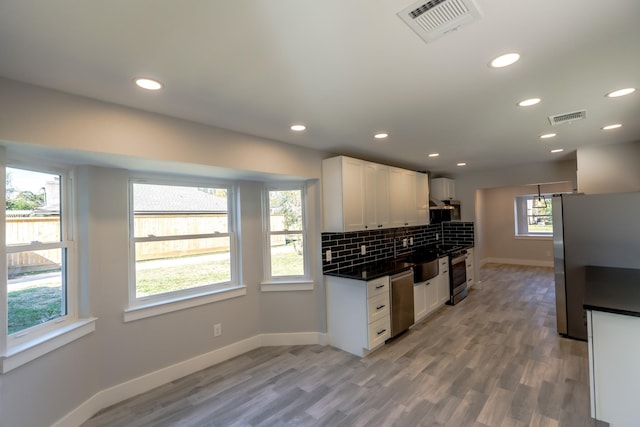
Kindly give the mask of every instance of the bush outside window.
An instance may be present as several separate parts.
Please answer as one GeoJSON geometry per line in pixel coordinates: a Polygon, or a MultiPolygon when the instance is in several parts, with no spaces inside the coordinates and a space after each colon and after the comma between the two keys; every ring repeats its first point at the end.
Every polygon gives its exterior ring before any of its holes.
{"type": "Polygon", "coordinates": [[[308,268],[306,260],[305,235],[305,194],[303,185],[298,185],[291,187],[267,187],[265,194],[266,260],[266,276],[268,281],[289,280],[296,278],[306,278],[308,274],[308,268]]]}
{"type": "Polygon", "coordinates": [[[516,235],[527,236],[552,236],[553,232],[553,224],[551,195],[547,194],[543,196],[544,205],[536,203],[537,195],[516,196],[515,201],[515,209],[516,235]]]}

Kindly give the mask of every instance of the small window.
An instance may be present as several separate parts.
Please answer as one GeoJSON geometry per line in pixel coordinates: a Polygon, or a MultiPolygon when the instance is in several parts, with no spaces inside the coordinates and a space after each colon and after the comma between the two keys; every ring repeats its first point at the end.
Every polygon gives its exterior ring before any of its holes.
{"type": "Polygon", "coordinates": [[[132,305],[143,304],[147,301],[161,301],[206,293],[230,287],[237,282],[236,277],[235,237],[233,216],[230,209],[233,195],[230,187],[206,185],[198,186],[140,182],[131,182],[132,206],[131,218],[133,267],[130,291],[132,305]]]}
{"type": "Polygon", "coordinates": [[[516,235],[527,236],[553,236],[552,208],[551,195],[547,194],[540,197],[537,195],[516,196],[515,201],[515,209],[516,235]]]}
{"type": "Polygon", "coordinates": [[[73,249],[71,232],[70,203],[66,196],[70,180],[66,173],[33,170],[7,166],[5,201],[6,212],[5,223],[6,246],[7,334],[11,339],[9,345],[32,339],[75,320],[75,287],[69,267],[73,249]]]}
{"type": "Polygon", "coordinates": [[[299,185],[294,187],[268,187],[265,192],[266,264],[266,281],[290,281],[308,277],[308,271],[306,251],[305,226],[305,192],[303,186],[299,185]]]}

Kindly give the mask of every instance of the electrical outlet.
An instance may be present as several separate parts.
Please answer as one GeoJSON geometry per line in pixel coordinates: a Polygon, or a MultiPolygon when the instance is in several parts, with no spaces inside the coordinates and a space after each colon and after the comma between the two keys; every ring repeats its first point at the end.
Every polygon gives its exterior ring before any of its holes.
{"type": "Polygon", "coordinates": [[[326,255],[325,257],[327,262],[331,262],[332,258],[331,250],[329,249],[327,250],[326,251],[326,255]]]}
{"type": "Polygon", "coordinates": [[[366,255],[366,245],[361,245],[361,255],[366,255]]]}
{"type": "Polygon", "coordinates": [[[408,245],[408,240],[409,239],[405,238],[402,241],[403,248],[404,247],[406,248],[408,245]]]}
{"type": "Polygon", "coordinates": [[[218,324],[214,324],[214,337],[218,337],[218,336],[222,335],[222,327],[221,323],[216,323],[218,324]]]}
{"type": "Polygon", "coordinates": [[[435,235],[435,239],[438,240],[439,240],[439,233],[436,233],[435,235]]]}
{"type": "Polygon", "coordinates": [[[412,237],[410,237],[409,240],[409,245],[412,246],[413,246],[414,242],[414,238],[412,237]]]}

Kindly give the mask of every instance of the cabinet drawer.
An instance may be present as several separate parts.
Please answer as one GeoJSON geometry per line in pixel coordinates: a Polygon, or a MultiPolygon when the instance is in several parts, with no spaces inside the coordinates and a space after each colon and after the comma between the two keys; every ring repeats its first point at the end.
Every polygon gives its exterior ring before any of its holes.
{"type": "Polygon", "coordinates": [[[369,344],[368,349],[372,349],[385,342],[390,336],[390,318],[387,316],[369,324],[368,329],[369,344]]]}
{"type": "Polygon", "coordinates": [[[367,298],[371,298],[378,295],[383,294],[389,294],[389,282],[388,275],[380,278],[367,282],[367,298]]]}
{"type": "Polygon", "coordinates": [[[378,320],[383,317],[389,317],[389,293],[382,293],[368,299],[368,324],[378,320]]]}

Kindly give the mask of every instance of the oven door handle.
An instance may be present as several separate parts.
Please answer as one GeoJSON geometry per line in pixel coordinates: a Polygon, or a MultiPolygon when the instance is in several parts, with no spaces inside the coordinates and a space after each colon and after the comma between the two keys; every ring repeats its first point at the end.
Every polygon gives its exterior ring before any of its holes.
{"type": "Polygon", "coordinates": [[[451,263],[453,264],[457,264],[463,262],[465,262],[467,258],[467,255],[462,255],[462,256],[452,259],[451,263]]]}

